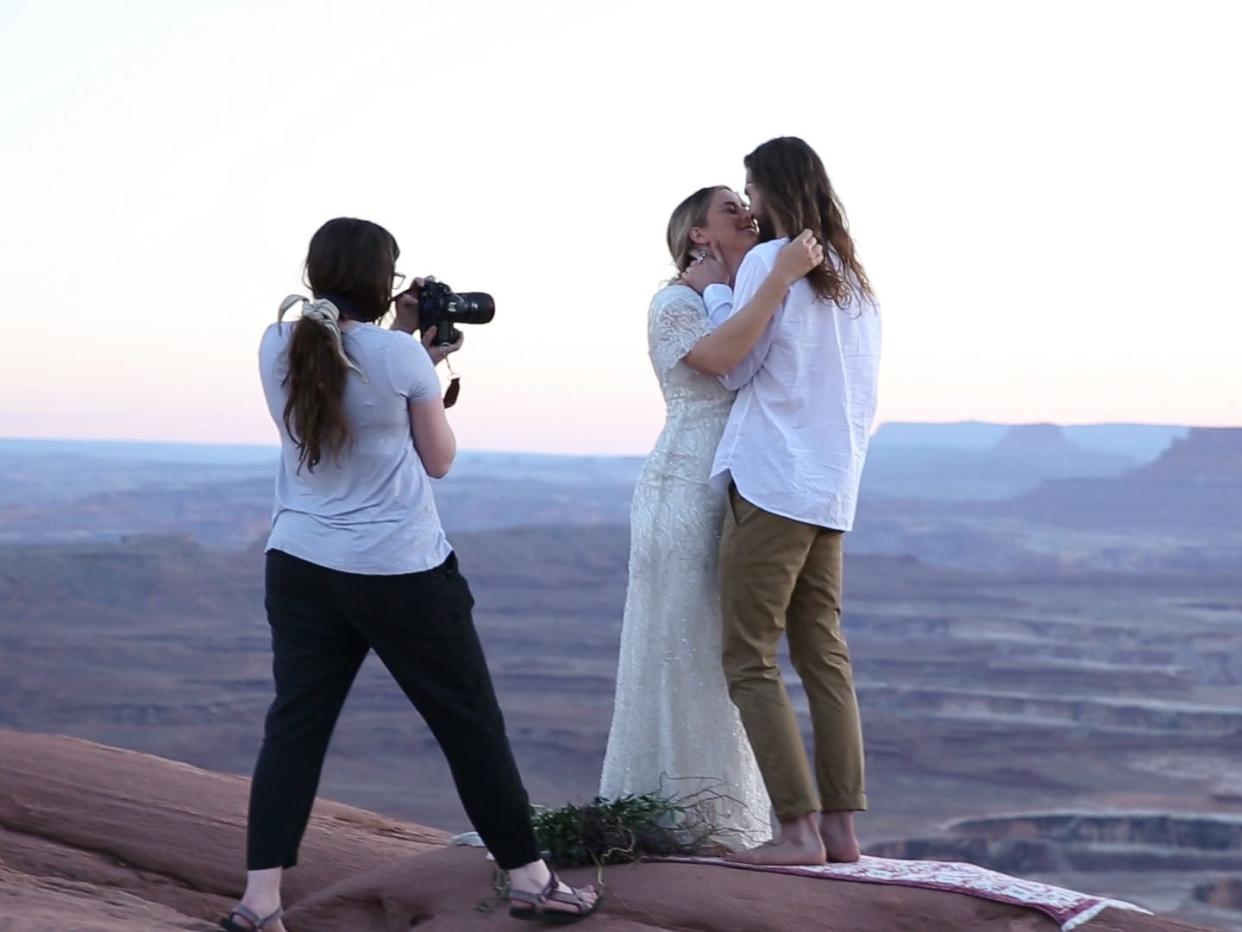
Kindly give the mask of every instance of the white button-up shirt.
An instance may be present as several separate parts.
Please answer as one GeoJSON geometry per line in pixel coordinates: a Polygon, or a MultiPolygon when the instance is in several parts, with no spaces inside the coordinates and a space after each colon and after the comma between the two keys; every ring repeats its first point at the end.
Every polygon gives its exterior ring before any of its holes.
{"type": "MultiPolygon", "coordinates": [[[[712,485],[724,494],[733,481],[744,499],[770,513],[827,528],[852,530],[869,436],[876,410],[881,328],[878,305],[868,299],[852,299],[844,308],[818,300],[805,277],[793,285],[755,347],[736,369],[720,379],[727,388],[738,390],[712,469],[712,485]]],[[[734,291],[719,285],[708,286],[704,296],[711,320],[718,324],[750,301],[774,266],[777,253],[788,240],[782,238],[759,244],[748,253],[738,271],[734,291]]]]}

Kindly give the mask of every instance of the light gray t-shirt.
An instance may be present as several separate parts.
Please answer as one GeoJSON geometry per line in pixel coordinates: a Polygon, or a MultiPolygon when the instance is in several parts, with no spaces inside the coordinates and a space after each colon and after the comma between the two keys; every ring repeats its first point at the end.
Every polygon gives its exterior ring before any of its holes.
{"type": "Polygon", "coordinates": [[[266,547],[336,570],[369,575],[393,575],[424,571],[441,565],[451,552],[435,506],[430,481],[413,444],[408,405],[437,398],[441,388],[426,348],[408,334],[360,323],[343,330],[344,349],[363,374],[349,370],[344,396],[344,411],[352,433],[352,443],[336,454],[326,451],[314,471],[298,466],[298,451],[282,420],[287,393],[283,383],[288,372],[287,346],[297,322],[270,325],[262,336],[259,355],[262,383],[270,413],[281,435],[282,459],[276,482],[272,529],[266,547]]]}

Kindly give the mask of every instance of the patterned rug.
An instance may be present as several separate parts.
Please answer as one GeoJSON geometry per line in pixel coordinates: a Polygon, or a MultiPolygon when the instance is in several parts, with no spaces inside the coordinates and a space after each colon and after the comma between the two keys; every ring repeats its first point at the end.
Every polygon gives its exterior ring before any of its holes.
{"type": "Polygon", "coordinates": [[[963,894],[1039,910],[1058,922],[1064,932],[1079,928],[1107,908],[1149,913],[1144,909],[1126,902],[1087,895],[1057,887],[1021,879],[966,863],[890,859],[865,856],[858,863],[800,867],[782,867],[740,864],[716,858],[672,857],[653,859],[658,861],[700,864],[830,879],[913,887],[963,894]]]}

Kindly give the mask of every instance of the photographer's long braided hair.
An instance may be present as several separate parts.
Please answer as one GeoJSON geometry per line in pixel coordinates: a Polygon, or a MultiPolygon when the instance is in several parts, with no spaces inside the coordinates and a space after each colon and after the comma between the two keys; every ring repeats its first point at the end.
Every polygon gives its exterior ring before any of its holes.
{"type": "Polygon", "coordinates": [[[311,238],[305,265],[306,280],[316,300],[290,295],[281,305],[280,316],[299,301],[305,302],[302,317],[295,323],[288,349],[287,399],[283,413],[284,424],[299,450],[299,466],[313,471],[326,453],[339,454],[352,441],[352,432],[344,413],[343,400],[348,370],[357,368],[345,354],[339,326],[339,309],[330,299],[334,297],[348,299],[351,317],[373,323],[387,312],[392,296],[393,275],[400,248],[390,233],[379,225],[361,219],[339,218],[326,222],[311,238]]]}
{"type": "MultiPolygon", "coordinates": [[[[806,276],[818,298],[844,308],[852,298],[872,297],[872,289],[864,268],[857,257],[844,210],[831,184],[821,159],[807,143],[796,137],[779,137],[762,144],[743,160],[751,180],[762,192],[764,208],[770,218],[791,234],[809,228],[826,248],[825,262],[806,276]],[[839,265],[832,262],[834,254],[839,265]]],[[[767,241],[775,237],[775,230],[761,220],[760,238],[767,241]]]]}

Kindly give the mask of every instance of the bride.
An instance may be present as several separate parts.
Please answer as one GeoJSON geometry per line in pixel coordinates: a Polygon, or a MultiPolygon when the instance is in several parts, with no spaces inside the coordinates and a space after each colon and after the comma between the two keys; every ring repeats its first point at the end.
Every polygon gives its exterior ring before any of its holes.
{"type": "Polygon", "coordinates": [[[710,467],[734,398],[716,378],[732,370],[758,341],[792,284],[823,261],[823,250],[808,231],[783,247],[771,274],[750,304],[726,320],[711,321],[700,294],[710,283],[728,283],[757,239],[753,217],[737,194],[725,186],[697,190],[673,211],[668,227],[668,246],[679,275],[653,296],[648,319],[649,354],[666,403],[666,424],[637,481],[631,512],[631,549],[613,717],[601,780],[600,796],[611,799],[650,793],[700,801],[698,811],[717,831],[714,836],[732,848],[750,847],[771,838],[769,798],[735,708],[729,698],[721,664],[722,631],[716,565],[725,501],[708,486],[710,467]]]}

